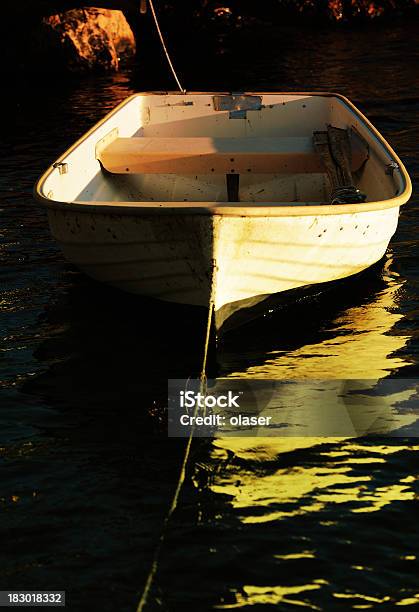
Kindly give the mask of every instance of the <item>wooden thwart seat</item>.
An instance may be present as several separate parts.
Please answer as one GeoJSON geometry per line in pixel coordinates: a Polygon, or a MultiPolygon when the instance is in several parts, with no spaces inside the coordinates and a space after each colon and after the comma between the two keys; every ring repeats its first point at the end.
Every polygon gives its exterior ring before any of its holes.
{"type": "MultiPolygon", "coordinates": [[[[319,173],[324,172],[324,163],[314,149],[311,137],[247,137],[239,138],[183,137],[172,138],[156,137],[136,137],[134,138],[116,138],[110,143],[98,148],[96,154],[102,165],[109,172],[119,174],[146,173],[177,174],[225,174],[266,173],[270,174],[319,173]]],[[[355,170],[363,161],[361,150],[352,152],[352,166],[355,170]]]]}

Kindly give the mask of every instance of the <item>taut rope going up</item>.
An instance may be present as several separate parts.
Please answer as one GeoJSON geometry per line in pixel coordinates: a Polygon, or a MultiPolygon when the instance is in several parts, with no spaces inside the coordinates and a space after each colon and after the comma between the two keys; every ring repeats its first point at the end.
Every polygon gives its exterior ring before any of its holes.
{"type": "Polygon", "coordinates": [[[156,27],[160,40],[170,68],[178,86],[180,91],[183,93],[186,93],[186,90],[182,86],[170,57],[161,31],[156,13],[153,2],[153,0],[148,0],[152,14],[156,27]]]}

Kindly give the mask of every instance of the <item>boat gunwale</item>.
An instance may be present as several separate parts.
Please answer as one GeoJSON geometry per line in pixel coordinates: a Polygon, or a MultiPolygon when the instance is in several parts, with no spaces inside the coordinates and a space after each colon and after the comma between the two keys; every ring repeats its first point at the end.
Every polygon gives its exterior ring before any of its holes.
{"type": "Polygon", "coordinates": [[[400,207],[401,203],[396,203],[392,200],[365,204],[329,205],[325,204],[284,206],[273,202],[264,202],[262,207],[249,202],[249,206],[243,206],[243,202],[236,203],[224,202],[193,202],[194,206],[190,206],[188,202],[170,202],[170,207],[164,204],[152,203],[124,202],[97,201],[93,203],[82,201],[76,201],[69,203],[56,202],[49,200],[43,203],[46,208],[62,212],[72,212],[91,214],[101,214],[121,216],[172,215],[203,215],[241,217],[281,217],[310,216],[354,214],[366,213],[400,207]]]}
{"type": "Polygon", "coordinates": [[[41,175],[34,187],[34,198],[47,208],[63,212],[83,212],[93,214],[111,214],[137,216],[157,214],[197,214],[247,217],[248,216],[284,216],[313,216],[351,214],[383,210],[404,205],[410,199],[412,192],[411,180],[403,163],[393,149],[381,134],[361,111],[347,98],[341,94],[333,92],[258,91],[240,92],[240,95],[285,95],[331,97],[342,101],[377,139],[393,162],[397,164],[404,187],[402,192],[389,199],[363,203],[333,205],[329,203],[299,204],[288,202],[241,202],[237,203],[223,202],[202,202],[192,201],[188,202],[160,201],[129,202],[95,201],[61,201],[48,198],[42,193],[43,185],[55,168],[54,166],[60,163],[95,131],[134,99],[138,97],[158,95],[174,95],[183,97],[187,95],[232,95],[232,92],[208,92],[150,91],[134,93],[126,98],[94,125],[76,141],[41,175]]]}

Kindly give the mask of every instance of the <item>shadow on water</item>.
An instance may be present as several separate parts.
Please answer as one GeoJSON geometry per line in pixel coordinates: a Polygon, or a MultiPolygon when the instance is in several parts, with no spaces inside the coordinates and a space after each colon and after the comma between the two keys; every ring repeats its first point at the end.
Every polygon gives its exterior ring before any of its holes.
{"type": "MultiPolygon", "coordinates": [[[[47,589],[51,587],[68,591],[68,609],[81,611],[99,607],[103,610],[134,610],[174,488],[185,446],[185,440],[167,439],[164,407],[167,403],[167,378],[197,376],[200,370],[206,314],[194,309],[168,309],[166,305],[109,289],[78,274],[70,273],[71,283],[58,300],[51,299],[38,318],[38,332],[43,338],[33,355],[44,371],[26,378],[16,395],[11,390],[3,396],[1,415],[6,445],[2,449],[2,459],[8,470],[2,472],[0,501],[7,516],[7,533],[3,534],[3,542],[13,543],[13,554],[5,570],[0,570],[1,584],[7,582],[7,588],[47,589]]],[[[196,523],[197,504],[191,504],[191,522],[196,523]]],[[[185,500],[194,495],[194,488],[186,485],[185,500]]]]}
{"type": "Polygon", "coordinates": [[[88,405],[90,411],[112,412],[116,409],[138,414],[139,410],[148,419],[150,411],[155,416],[167,404],[167,378],[199,377],[202,360],[206,321],[206,310],[171,305],[118,291],[95,282],[81,275],[77,275],[77,280],[60,299],[47,306],[40,318],[42,325],[48,327],[50,337],[41,344],[34,355],[40,363],[48,364],[48,369],[34,380],[30,380],[21,388],[25,393],[38,394],[55,406],[74,409],[88,405]]]}

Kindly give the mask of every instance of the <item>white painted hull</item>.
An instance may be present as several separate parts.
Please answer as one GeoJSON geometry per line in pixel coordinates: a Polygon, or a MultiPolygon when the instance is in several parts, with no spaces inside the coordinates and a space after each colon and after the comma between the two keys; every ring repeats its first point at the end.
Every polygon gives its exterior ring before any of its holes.
{"type": "Polygon", "coordinates": [[[215,289],[215,307],[218,325],[221,326],[225,319],[244,306],[253,306],[272,295],[311,285],[315,285],[345,278],[366,269],[381,259],[397,227],[399,210],[395,208],[382,211],[316,217],[234,218],[220,218],[216,234],[215,247],[215,259],[217,266],[215,289]]]}
{"type": "Polygon", "coordinates": [[[49,211],[49,220],[52,233],[61,246],[66,258],[92,278],[129,292],[176,303],[203,306],[208,306],[210,294],[212,230],[211,217],[199,216],[161,216],[154,215],[146,217],[123,215],[88,215],[71,212],[49,211]]]}
{"type": "Polygon", "coordinates": [[[205,306],[209,304],[211,284],[214,284],[213,300],[219,326],[241,307],[254,305],[272,295],[298,288],[344,278],[362,271],[381,259],[397,226],[399,208],[390,208],[385,210],[340,215],[291,217],[241,217],[186,215],[172,216],[89,215],[72,212],[50,211],[49,216],[52,233],[61,245],[66,258],[94,279],[130,292],[176,303],[205,306]]]}

